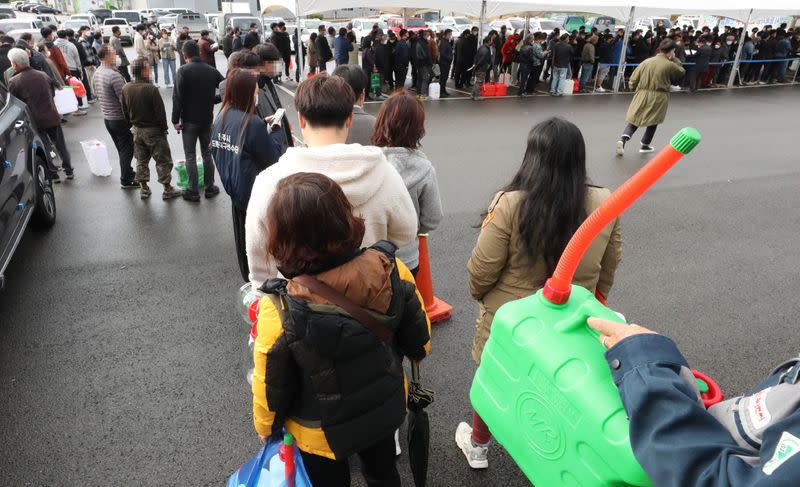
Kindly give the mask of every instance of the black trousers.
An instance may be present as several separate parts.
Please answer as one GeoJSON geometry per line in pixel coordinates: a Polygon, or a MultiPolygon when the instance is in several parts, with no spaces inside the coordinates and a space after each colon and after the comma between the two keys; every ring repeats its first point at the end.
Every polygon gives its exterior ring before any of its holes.
{"type": "Polygon", "coordinates": [[[189,182],[189,190],[193,192],[198,192],[198,172],[196,156],[196,149],[199,142],[204,171],[204,178],[203,187],[208,188],[214,184],[215,176],[215,171],[214,164],[211,152],[211,125],[202,125],[187,123],[183,123],[182,139],[186,160],[185,160],[189,182]]]}
{"type": "Polygon", "coordinates": [[[290,69],[291,53],[287,54],[289,55],[282,55],[284,64],[285,75],[290,78],[290,69]]]}
{"type": "Polygon", "coordinates": [[[238,263],[242,278],[244,282],[249,282],[249,267],[246,252],[245,227],[246,208],[242,208],[236,203],[232,201],[232,216],[235,244],[238,263]]]}
{"type": "Polygon", "coordinates": [[[134,171],[132,167],[132,161],[134,153],[134,142],[130,123],[123,119],[117,120],[111,120],[105,119],[105,126],[118,152],[121,175],[120,180],[124,183],[130,182],[134,180],[134,171]]]}
{"type": "Polygon", "coordinates": [[[441,94],[447,94],[446,85],[450,75],[451,65],[450,63],[445,64],[443,63],[439,63],[440,71],[440,90],[441,94]]]}
{"type": "Polygon", "coordinates": [[[408,72],[408,64],[404,65],[405,66],[395,65],[394,72],[396,87],[403,88],[405,85],[408,72]]]}
{"type": "MultiPolygon", "coordinates": [[[[655,133],[658,126],[656,125],[653,125],[646,127],[645,132],[641,140],[641,145],[650,145],[655,133]]],[[[623,135],[630,139],[636,131],[637,131],[638,127],[632,124],[628,123],[625,128],[623,135]]]]}
{"type": "Polygon", "coordinates": [[[71,164],[71,159],[68,149],[67,151],[64,135],[61,126],[57,126],[43,129],[58,152],[62,163],[62,167],[68,175],[74,170],[71,164]]]}
{"type": "Polygon", "coordinates": [[[702,80],[708,71],[700,72],[696,70],[691,70],[689,74],[689,88],[691,92],[696,92],[701,86],[702,80]]]}
{"type": "Polygon", "coordinates": [[[120,66],[119,65],[118,70],[123,77],[126,81],[127,82],[131,82],[131,77],[128,68],[128,66],[120,66]]]}
{"type": "MultiPolygon", "coordinates": [[[[71,75],[77,79],[84,83],[83,79],[82,72],[81,70],[71,70],[71,75]]],[[[83,107],[83,104],[82,97],[76,96],[79,107],[83,107]]]]}
{"type": "MultiPolygon", "coordinates": [[[[394,433],[374,445],[358,453],[361,464],[361,469],[368,487],[401,487],[401,480],[396,465],[394,433]]],[[[349,460],[345,459],[336,461],[301,451],[303,462],[313,487],[349,487],[351,483],[349,460]]]]}

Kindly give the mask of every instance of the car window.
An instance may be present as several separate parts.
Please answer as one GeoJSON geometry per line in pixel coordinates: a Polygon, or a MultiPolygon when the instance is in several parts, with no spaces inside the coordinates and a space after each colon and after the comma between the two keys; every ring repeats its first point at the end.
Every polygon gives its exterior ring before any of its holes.
{"type": "Polygon", "coordinates": [[[510,20],[511,27],[516,30],[520,30],[524,29],[525,22],[524,21],[516,20],[510,20]]]}
{"type": "Polygon", "coordinates": [[[543,30],[554,30],[555,28],[559,28],[559,30],[562,26],[559,22],[551,21],[541,21],[540,24],[540,29],[543,30]]]}
{"type": "Polygon", "coordinates": [[[408,19],[408,27],[423,27],[426,25],[425,24],[424,20],[420,19],[408,19]]]}
{"type": "Polygon", "coordinates": [[[0,22],[0,29],[4,30],[5,32],[9,32],[15,30],[31,29],[31,24],[27,22],[0,22]]]}
{"type": "Polygon", "coordinates": [[[114,18],[110,19],[107,19],[104,21],[104,25],[126,25],[127,23],[125,19],[119,19],[114,18]]]}

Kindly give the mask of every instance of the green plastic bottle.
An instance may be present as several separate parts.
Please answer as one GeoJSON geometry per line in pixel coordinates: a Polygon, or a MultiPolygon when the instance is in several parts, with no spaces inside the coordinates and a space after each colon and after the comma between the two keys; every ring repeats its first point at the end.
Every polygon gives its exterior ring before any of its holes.
{"type": "Polygon", "coordinates": [[[604,349],[595,331],[586,326],[586,318],[593,316],[620,322],[619,316],[596,300],[587,289],[573,286],[570,298],[565,304],[554,304],[545,299],[540,291],[533,296],[507,303],[498,310],[471,389],[471,401],[474,408],[529,479],[538,487],[564,486],[650,486],[650,481],[634,457],[629,443],[628,420],[604,356],[604,349]]]}
{"type": "MultiPolygon", "coordinates": [[[[176,186],[180,189],[188,189],[189,185],[188,172],[186,167],[185,162],[177,162],[174,167],[178,175],[178,179],[176,186]]],[[[198,175],[199,186],[202,187],[204,179],[204,169],[202,159],[198,157],[197,161],[198,175]]]]}
{"type": "Polygon", "coordinates": [[[566,247],[552,276],[534,296],[506,303],[497,311],[471,390],[471,403],[498,442],[504,446],[527,476],[537,487],[610,486],[651,486],[651,482],[633,455],[629,437],[629,422],[604,355],[605,349],[598,339],[598,334],[586,325],[587,318],[594,317],[620,322],[622,318],[597,300],[587,289],[570,284],[585,252],[599,232],[622,213],[669,169],[700,142],[700,134],[693,128],[684,128],[671,139],[670,143],[598,207],[581,225],[566,247]]]}

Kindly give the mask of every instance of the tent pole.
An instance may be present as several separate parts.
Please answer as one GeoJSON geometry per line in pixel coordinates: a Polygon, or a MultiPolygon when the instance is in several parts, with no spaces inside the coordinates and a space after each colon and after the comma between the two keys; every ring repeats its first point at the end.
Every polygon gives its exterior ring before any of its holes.
{"type": "Polygon", "coordinates": [[[303,51],[302,30],[302,25],[299,4],[299,0],[295,0],[295,14],[297,25],[296,31],[297,37],[297,42],[295,48],[298,53],[298,65],[295,69],[299,69],[299,81],[302,81],[304,72],[304,65],[305,63],[303,51]]]}
{"type": "Polygon", "coordinates": [[[529,25],[530,15],[526,14],[525,18],[525,22],[523,35],[522,39],[525,40],[529,34],[529,25]]]}
{"type": "Polygon", "coordinates": [[[407,30],[407,9],[405,8],[403,8],[402,12],[403,24],[403,28],[406,28],[407,30]]]}
{"type": "Polygon", "coordinates": [[[632,6],[630,12],[623,39],[623,43],[620,56],[618,63],[618,70],[613,85],[613,91],[618,93],[621,80],[624,78],[624,74],[626,62],[626,53],[629,40],[634,23],[635,6],[632,6]]]}
{"type": "Polygon", "coordinates": [[[737,49],[735,60],[727,84],[727,88],[732,88],[735,81],[736,76],[739,70],[742,52],[743,52],[743,47],[746,38],[748,34],[748,30],[753,10],[752,8],[751,8],[739,39],[739,43],[737,49]]]}
{"type": "Polygon", "coordinates": [[[479,47],[483,45],[483,25],[485,22],[486,0],[482,0],[481,5],[480,17],[479,22],[479,34],[478,45],[479,47]]]}

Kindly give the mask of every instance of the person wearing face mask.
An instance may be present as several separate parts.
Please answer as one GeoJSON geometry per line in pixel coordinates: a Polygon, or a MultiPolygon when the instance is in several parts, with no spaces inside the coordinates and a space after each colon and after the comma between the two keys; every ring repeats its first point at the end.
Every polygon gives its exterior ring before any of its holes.
{"type": "MultiPolygon", "coordinates": [[[[260,62],[258,82],[259,90],[259,97],[256,109],[259,116],[263,119],[272,116],[278,109],[282,107],[277,91],[272,80],[274,76],[279,75],[283,67],[281,58],[281,54],[274,45],[267,43],[256,46],[252,52],[259,57],[260,62]]],[[[289,121],[285,114],[280,122],[280,126],[284,134],[281,144],[281,155],[290,147],[294,146],[292,133],[289,121]]]]}
{"type": "Polygon", "coordinates": [[[232,218],[238,263],[243,281],[249,281],[249,273],[245,245],[245,222],[246,212],[255,178],[260,172],[276,162],[281,154],[281,143],[283,136],[279,121],[263,120],[256,113],[257,101],[260,97],[260,90],[257,83],[258,75],[249,69],[234,68],[228,73],[227,82],[229,89],[225,91],[223,105],[213,124],[211,144],[211,152],[222,184],[232,203],[232,218]]]}
{"type": "MultiPolygon", "coordinates": [[[[722,52],[721,61],[731,61],[735,59],[737,49],[738,45],[734,43],[734,36],[731,32],[726,33],[724,41],[721,46],[722,52]]],[[[731,72],[732,64],[723,64],[718,71],[716,82],[723,85],[726,84],[731,72]]]]}
{"type": "Polygon", "coordinates": [[[703,87],[707,87],[715,83],[717,73],[721,64],[718,64],[723,61],[723,55],[724,51],[721,43],[717,37],[711,45],[711,52],[710,63],[708,71],[703,79],[703,87]]]}
{"type": "Polygon", "coordinates": [[[694,56],[689,59],[694,63],[694,65],[689,74],[689,86],[690,92],[695,93],[701,84],[700,80],[704,79],[709,70],[709,64],[712,54],[711,41],[707,36],[703,35],[700,39],[699,45],[696,50],[694,56]]]}

